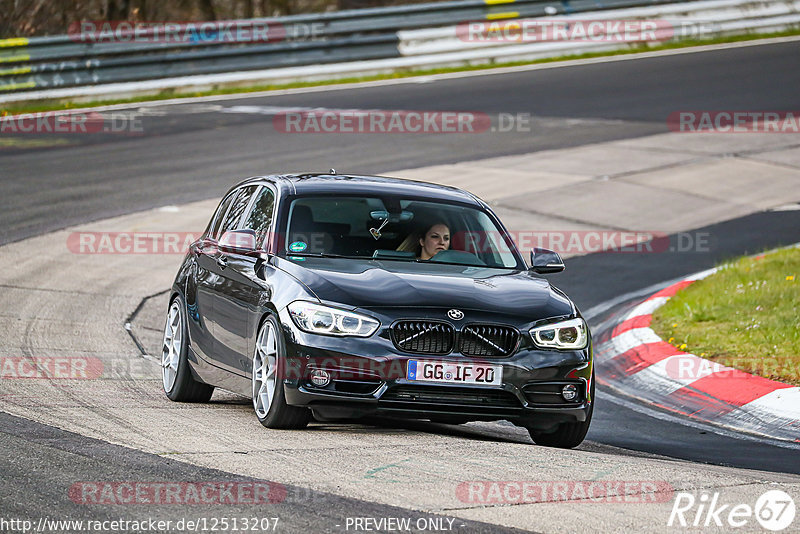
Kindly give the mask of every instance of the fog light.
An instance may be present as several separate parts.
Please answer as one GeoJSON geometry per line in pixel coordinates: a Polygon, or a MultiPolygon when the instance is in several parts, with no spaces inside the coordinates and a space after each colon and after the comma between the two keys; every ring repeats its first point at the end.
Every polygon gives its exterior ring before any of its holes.
{"type": "Polygon", "coordinates": [[[315,386],[319,387],[323,387],[327,386],[330,382],[331,378],[330,374],[326,371],[321,369],[314,369],[311,374],[311,381],[315,386]]]}
{"type": "Polygon", "coordinates": [[[570,402],[575,401],[578,397],[578,387],[572,384],[567,384],[562,389],[562,396],[564,400],[570,402]]]}

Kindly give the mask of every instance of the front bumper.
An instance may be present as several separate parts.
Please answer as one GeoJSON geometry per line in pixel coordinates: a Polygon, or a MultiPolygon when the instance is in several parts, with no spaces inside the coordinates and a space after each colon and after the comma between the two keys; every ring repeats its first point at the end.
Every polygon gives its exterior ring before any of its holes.
{"type": "Polygon", "coordinates": [[[441,421],[463,422],[471,420],[508,420],[515,424],[544,432],[563,422],[584,422],[591,408],[592,351],[591,344],[582,351],[553,351],[537,349],[523,339],[518,348],[511,356],[499,358],[480,358],[451,354],[441,356],[408,354],[397,349],[383,328],[370,338],[338,337],[309,334],[297,329],[284,309],[281,313],[287,352],[287,367],[283,382],[287,404],[310,408],[318,420],[342,419],[373,415],[385,415],[441,421]],[[478,385],[420,382],[407,379],[407,361],[420,359],[502,365],[503,379],[501,386],[487,387],[478,385]],[[324,369],[331,375],[332,381],[324,387],[318,387],[310,381],[313,369],[324,369]],[[559,394],[565,384],[575,384],[580,394],[574,402],[567,402],[559,394]]]}

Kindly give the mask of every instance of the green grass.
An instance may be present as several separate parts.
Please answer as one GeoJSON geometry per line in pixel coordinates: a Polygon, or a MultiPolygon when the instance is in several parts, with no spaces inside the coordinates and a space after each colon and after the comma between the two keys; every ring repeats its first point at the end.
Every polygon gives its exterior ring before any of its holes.
{"type": "Polygon", "coordinates": [[[797,311],[800,306],[800,249],[794,248],[755,257],[744,258],[722,265],[719,271],[705,279],[698,281],[681,291],[654,313],[652,327],[660,337],[682,350],[743,371],[800,386],[800,319],[797,311]]]}
{"type": "Polygon", "coordinates": [[[714,44],[720,44],[800,35],[800,28],[781,32],[758,34],[748,34],[699,40],[688,40],[665,43],[660,45],[632,44],[629,48],[613,51],[569,55],[525,61],[419,70],[410,68],[387,74],[308,82],[298,82],[282,84],[255,85],[243,87],[227,87],[201,92],[177,92],[173,89],[165,90],[156,94],[124,99],[115,99],[86,102],[74,102],[68,99],[46,100],[3,104],[0,114],[34,112],[71,109],[107,105],[146,102],[177,98],[185,98],[289,89],[355,83],[370,81],[405,78],[457,72],[481,71],[498,68],[558,62],[579,59],[625,55],[654,51],[675,49],[714,44]]]}

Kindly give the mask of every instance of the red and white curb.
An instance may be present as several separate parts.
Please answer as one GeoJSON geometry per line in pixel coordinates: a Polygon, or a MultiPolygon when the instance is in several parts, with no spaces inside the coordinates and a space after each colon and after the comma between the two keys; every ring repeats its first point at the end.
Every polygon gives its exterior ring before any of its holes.
{"type": "Polygon", "coordinates": [[[672,412],[737,430],[800,443],[800,388],[743,372],[679,350],[661,339],[650,327],[653,312],[681,289],[713,273],[715,268],[691,276],[655,293],[635,307],[612,329],[610,338],[596,347],[595,358],[598,371],[597,381],[625,395],[635,397],[672,412]]]}

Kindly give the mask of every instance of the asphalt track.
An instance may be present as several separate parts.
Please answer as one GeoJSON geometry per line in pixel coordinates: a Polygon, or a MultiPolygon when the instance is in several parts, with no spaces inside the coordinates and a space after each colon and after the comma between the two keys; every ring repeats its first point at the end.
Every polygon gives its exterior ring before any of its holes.
{"type": "MultiPolygon", "coordinates": [[[[134,138],[107,136],[69,140],[70,146],[35,149],[10,148],[0,152],[0,245],[74,224],[153,207],[218,196],[242,176],[278,170],[325,169],[379,173],[387,169],[453,162],[646,135],[667,131],[663,118],[673,111],[699,109],[798,109],[800,43],[788,43],[595,65],[425,83],[225,101],[224,106],[316,106],[334,108],[473,110],[489,113],[531,113],[544,118],[532,134],[370,136],[297,136],[277,134],[263,116],[252,113],[222,113],[187,104],[185,113],[166,108],[163,115],[146,115],[144,135],[134,138]]],[[[114,508],[92,510],[73,506],[62,491],[41,491],[80,480],[142,478],[142,473],[165,480],[224,479],[227,475],[114,446],[2,414],[0,507],[5,514],[113,516],[114,508]]],[[[639,255],[599,254],[567,260],[567,271],[554,280],[585,310],[622,294],[711,266],[721,259],[800,241],[800,212],[760,213],[699,230],[714,236],[709,253],[639,255]]],[[[600,404],[587,440],[597,445],[630,449],[615,454],[659,454],[695,461],[785,473],[800,473],[797,451],[748,439],[740,439],[652,417],[611,400],[600,404]]],[[[390,507],[321,494],[311,510],[306,499],[285,512],[308,520],[294,523],[296,530],[328,530],[337,517],[327,510],[354,508],[367,517],[401,513],[390,507]]],[[[186,516],[186,511],[156,510],[161,517],[186,516]]],[[[501,528],[470,524],[468,532],[501,528]]]]}
{"type": "MultiPolygon", "coordinates": [[[[0,150],[0,244],[72,225],[158,206],[216,197],[243,176],[281,172],[335,169],[376,175],[389,170],[525,153],[667,132],[666,116],[680,110],[796,110],[798,101],[800,41],[651,58],[421,83],[413,79],[396,85],[230,100],[214,103],[229,108],[236,106],[310,106],[315,107],[401,110],[456,110],[488,113],[528,113],[537,118],[530,133],[496,132],[482,134],[304,135],[276,133],[270,117],[255,113],[222,113],[197,104],[149,108],[142,118],[143,135],[108,134],[60,136],[67,146],[44,149],[26,149],[14,144],[0,150]]],[[[54,134],[41,134],[36,140],[51,141],[54,134]]]]}
{"type": "MultiPolygon", "coordinates": [[[[408,517],[414,525],[419,519],[436,518],[433,514],[417,513],[409,514],[409,510],[283,485],[272,493],[267,503],[205,506],[178,506],[168,502],[147,508],[145,512],[131,514],[130,507],[123,504],[82,504],[73,489],[73,500],[66,498],[77,481],[110,480],[130,481],[155,480],[165,483],[180,483],[186,481],[225,483],[271,483],[211,469],[201,468],[166,458],[140,452],[0,413],[0,449],[4,451],[4,458],[14,458],[0,479],[2,517],[41,517],[54,520],[66,517],[76,521],[112,521],[124,518],[129,521],[171,521],[172,528],[161,530],[173,532],[181,520],[198,522],[205,519],[207,524],[215,518],[257,518],[260,525],[262,519],[279,518],[279,532],[331,532],[336,525],[346,526],[346,517],[357,511],[360,517],[408,517]],[[35,468],[46,464],[46,469],[35,468]],[[281,522],[280,518],[292,518],[281,522]]],[[[455,518],[452,524],[453,532],[522,532],[518,530],[455,518]]],[[[53,529],[54,532],[85,531],[85,529],[53,529]]]]}

